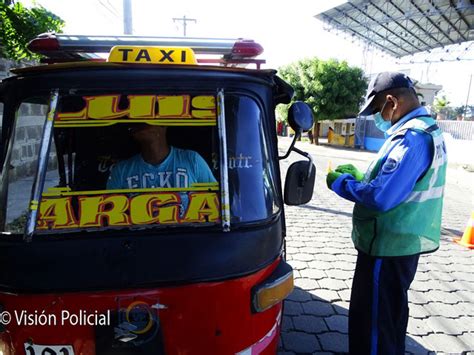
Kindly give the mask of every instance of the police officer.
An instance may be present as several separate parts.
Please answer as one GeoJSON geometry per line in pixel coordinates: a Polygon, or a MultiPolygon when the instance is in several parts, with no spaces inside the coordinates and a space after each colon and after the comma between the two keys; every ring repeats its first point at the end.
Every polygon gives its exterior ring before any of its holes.
{"type": "Polygon", "coordinates": [[[358,254],[351,295],[349,314],[349,349],[351,354],[404,354],[406,329],[408,321],[408,305],[407,292],[414,278],[420,254],[436,251],[439,246],[444,185],[447,165],[445,144],[440,130],[425,108],[420,105],[411,80],[404,73],[384,72],[377,75],[369,85],[364,106],[359,114],[363,116],[374,115],[375,124],[388,138],[365,174],[359,171],[351,164],[342,165],[327,174],[327,186],[340,196],[354,202],[352,238],[358,254]]]}

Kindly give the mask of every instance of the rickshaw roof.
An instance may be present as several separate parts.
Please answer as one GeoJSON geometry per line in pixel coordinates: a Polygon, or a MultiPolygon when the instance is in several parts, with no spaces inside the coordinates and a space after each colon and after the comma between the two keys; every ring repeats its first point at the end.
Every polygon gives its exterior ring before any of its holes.
{"type": "MultiPolygon", "coordinates": [[[[11,70],[14,76],[3,80],[4,84],[16,80],[20,77],[41,76],[55,75],[58,81],[57,74],[82,71],[91,73],[99,71],[106,76],[109,71],[111,78],[118,70],[121,72],[128,71],[132,77],[135,70],[137,74],[166,72],[185,73],[189,78],[201,76],[214,77],[218,80],[224,77],[243,75],[249,78],[262,79],[271,82],[279,87],[278,92],[283,93],[285,98],[278,102],[288,103],[293,93],[293,89],[281,79],[276,76],[276,70],[259,68],[266,60],[256,58],[263,52],[262,46],[251,39],[231,39],[172,37],[105,36],[86,36],[55,34],[41,34],[27,45],[30,51],[42,55],[41,64],[11,70]],[[246,68],[252,64],[255,68],[246,68]]],[[[4,85],[0,85],[0,97],[2,89],[4,85]]]]}
{"type": "Polygon", "coordinates": [[[115,63],[100,61],[71,61],[73,62],[68,62],[49,64],[42,64],[31,66],[11,69],[10,71],[15,74],[22,75],[27,75],[31,73],[35,73],[62,70],[69,70],[93,68],[97,69],[106,68],[140,69],[150,70],[150,71],[163,68],[192,70],[197,71],[214,71],[231,72],[251,74],[262,77],[275,75],[277,71],[273,69],[259,69],[259,70],[247,68],[212,65],[190,65],[184,66],[172,65],[150,64],[139,64],[115,63]]]}
{"type": "Polygon", "coordinates": [[[254,64],[258,70],[261,64],[265,63],[264,59],[257,58],[263,51],[263,47],[252,39],[206,38],[167,37],[121,36],[91,36],[45,33],[32,40],[27,46],[31,52],[42,55],[41,61],[48,64],[65,62],[90,61],[125,63],[137,65],[142,64],[153,65],[157,64],[172,65],[216,65],[230,67],[254,64]]]}

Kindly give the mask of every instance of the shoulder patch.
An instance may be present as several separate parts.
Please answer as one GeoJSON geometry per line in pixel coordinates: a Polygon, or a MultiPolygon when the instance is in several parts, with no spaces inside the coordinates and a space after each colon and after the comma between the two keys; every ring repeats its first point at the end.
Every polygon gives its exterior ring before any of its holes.
{"type": "Polygon", "coordinates": [[[399,165],[399,161],[390,157],[389,157],[383,165],[382,167],[382,171],[385,173],[391,173],[395,171],[398,167],[399,165]]]}

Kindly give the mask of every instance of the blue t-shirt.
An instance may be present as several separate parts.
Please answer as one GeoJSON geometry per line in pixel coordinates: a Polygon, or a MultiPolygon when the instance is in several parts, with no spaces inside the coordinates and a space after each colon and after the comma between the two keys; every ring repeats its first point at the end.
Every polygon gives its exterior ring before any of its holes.
{"type": "Polygon", "coordinates": [[[195,151],[176,148],[171,146],[168,156],[160,163],[155,165],[147,163],[140,154],[136,155],[129,159],[120,162],[115,165],[112,170],[107,183],[107,189],[124,189],[147,188],[189,188],[194,183],[207,183],[216,181],[209,167],[203,158],[195,151]]]}

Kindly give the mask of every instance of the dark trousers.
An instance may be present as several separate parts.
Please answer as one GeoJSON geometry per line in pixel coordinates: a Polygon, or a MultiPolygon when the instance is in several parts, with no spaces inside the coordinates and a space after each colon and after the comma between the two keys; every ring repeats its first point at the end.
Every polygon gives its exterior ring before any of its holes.
{"type": "Polygon", "coordinates": [[[388,355],[405,353],[405,338],[408,321],[408,301],[407,292],[415,275],[419,259],[419,255],[401,257],[379,258],[372,257],[359,251],[352,287],[349,312],[349,350],[351,355],[388,355]]]}

